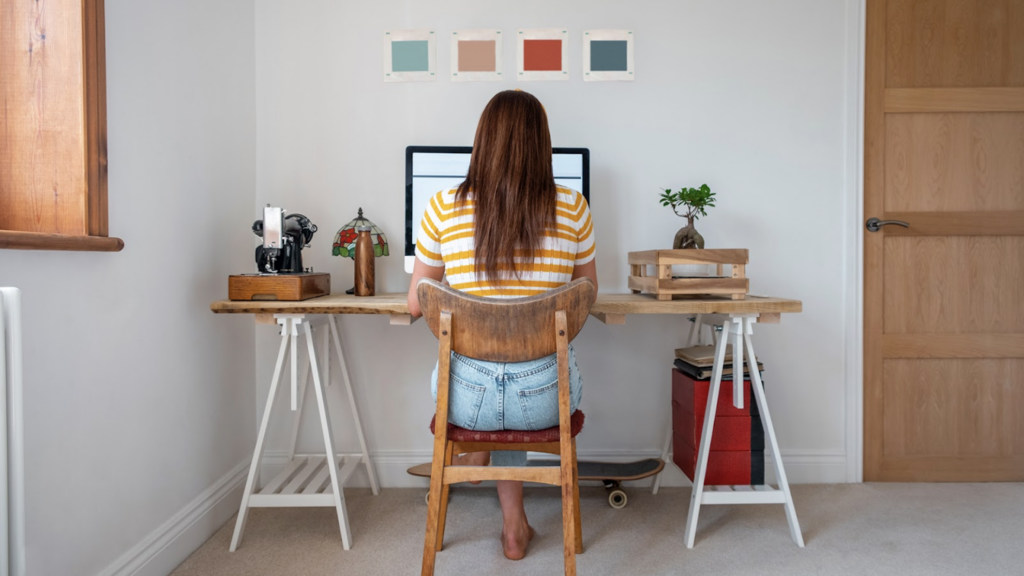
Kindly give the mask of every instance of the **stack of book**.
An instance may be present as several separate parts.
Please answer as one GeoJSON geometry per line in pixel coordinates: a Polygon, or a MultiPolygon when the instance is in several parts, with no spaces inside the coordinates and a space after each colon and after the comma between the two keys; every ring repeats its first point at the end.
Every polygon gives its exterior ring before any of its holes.
{"type": "MultiPolygon", "coordinates": [[[[753,397],[747,370],[742,388],[744,409],[737,409],[733,404],[732,359],[728,349],[723,379],[731,382],[721,385],[705,480],[706,485],[764,485],[764,432],[756,402],[753,397]]],[[[676,358],[672,372],[673,460],[690,479],[694,479],[698,449],[704,424],[710,388],[711,368],[713,362],[714,346],[703,346],[676,350],[676,358]]],[[[764,370],[759,362],[758,370],[764,370]]]]}
{"type": "MultiPolygon", "coordinates": [[[[674,364],[675,368],[696,380],[709,380],[712,376],[712,369],[714,361],[715,346],[696,346],[692,347],[675,349],[676,358],[674,364]]],[[[731,345],[727,345],[726,351],[725,362],[723,369],[723,380],[732,381],[733,371],[731,345]]],[[[749,379],[749,364],[744,361],[744,377],[749,379]]],[[[758,370],[763,372],[764,368],[762,363],[758,361],[758,370]]]]}

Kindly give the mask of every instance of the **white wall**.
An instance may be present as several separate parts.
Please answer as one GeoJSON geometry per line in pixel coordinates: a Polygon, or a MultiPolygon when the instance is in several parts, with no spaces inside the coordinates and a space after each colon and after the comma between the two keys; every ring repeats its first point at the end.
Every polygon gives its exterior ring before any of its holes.
{"type": "MultiPolygon", "coordinates": [[[[405,145],[470,145],[480,110],[497,90],[521,88],[537,95],[547,108],[555,146],[585,146],[591,149],[592,209],[598,234],[598,269],[603,292],[626,291],[626,251],[666,247],[683,222],[657,203],[658,188],[709,184],[718,194],[718,207],[697,224],[710,247],[750,247],[751,292],[802,299],[805,313],[759,329],[755,344],[765,364],[769,400],[790,476],[797,481],[842,481],[846,480],[844,246],[851,94],[847,33],[856,14],[845,2],[812,0],[706,2],[702,1],[528,0],[500,5],[469,0],[344,2],[256,0],[257,207],[269,202],[308,215],[322,228],[306,258],[316,269],[331,272],[335,292],[351,286],[352,261],[329,257],[332,233],[361,207],[390,236],[395,256],[377,261],[377,291],[406,291],[409,277],[402,272],[404,153],[405,145]],[[451,32],[460,28],[497,27],[506,33],[504,69],[515,70],[515,48],[508,38],[518,28],[556,26],[570,29],[570,81],[546,83],[453,83],[448,80],[451,32]],[[380,38],[384,29],[430,27],[438,31],[438,82],[386,84],[381,80],[380,38]],[[582,83],[580,72],[582,31],[601,28],[629,28],[636,32],[636,81],[632,83],[582,83]]],[[[658,453],[668,417],[668,381],[673,349],[682,343],[686,327],[678,318],[630,317],[625,327],[589,322],[575,344],[585,383],[586,432],[579,438],[580,455],[613,458],[658,453]]],[[[390,327],[385,318],[344,317],[342,331],[370,443],[386,485],[416,485],[402,473],[405,467],[428,457],[431,444],[426,426],[433,408],[427,384],[437,345],[424,326],[390,327]]],[[[256,335],[257,374],[264,397],[275,350],[273,328],[260,327],[256,335]]],[[[287,428],[280,424],[271,437],[270,450],[280,464],[287,428]]],[[[340,422],[335,426],[343,448],[356,449],[352,428],[340,422]]],[[[317,450],[317,428],[305,427],[302,444],[317,450]]]]}
{"type": "Polygon", "coordinates": [[[237,483],[237,468],[249,459],[254,428],[252,319],[213,316],[208,303],[225,296],[227,274],[247,269],[251,254],[249,236],[255,172],[254,7],[249,0],[150,2],[106,0],[110,232],[126,241],[120,254],[0,250],[0,284],[23,289],[24,322],[28,574],[41,575],[89,574],[135,568],[167,544],[161,556],[139,573],[168,573],[237,508],[237,497],[227,497],[219,507],[210,502],[237,483]]]}

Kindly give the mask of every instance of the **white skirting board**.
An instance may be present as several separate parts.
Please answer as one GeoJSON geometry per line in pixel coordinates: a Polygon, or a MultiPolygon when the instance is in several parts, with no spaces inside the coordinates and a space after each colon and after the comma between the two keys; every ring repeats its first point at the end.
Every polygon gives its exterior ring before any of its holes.
{"type": "Polygon", "coordinates": [[[168,574],[206,541],[237,512],[249,463],[246,458],[172,517],[99,573],[99,576],[113,576],[146,575],[162,576],[168,574]]]}

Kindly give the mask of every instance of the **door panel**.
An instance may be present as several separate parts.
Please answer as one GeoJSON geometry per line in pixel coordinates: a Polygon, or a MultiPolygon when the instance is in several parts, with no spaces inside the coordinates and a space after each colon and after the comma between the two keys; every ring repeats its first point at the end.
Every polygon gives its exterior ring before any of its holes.
{"type": "Polygon", "coordinates": [[[1024,36],[1024,5],[1018,0],[891,0],[887,3],[886,68],[886,86],[890,88],[909,87],[973,87],[1024,86],[1024,53],[1019,39],[1024,36]]]}
{"type": "Polygon", "coordinates": [[[1003,113],[886,114],[885,210],[890,211],[979,211],[1024,210],[1024,112],[1003,113]]]}
{"type": "Polygon", "coordinates": [[[895,455],[918,456],[940,455],[973,456],[1019,455],[1024,453],[1020,436],[1015,434],[1019,423],[1012,413],[1013,404],[1024,402],[1024,387],[1018,379],[1024,366],[1022,360],[960,359],[903,360],[885,360],[886,395],[894,399],[892,405],[899,408],[886,412],[886,427],[894,433],[886,440],[885,453],[895,455]]]}
{"type": "Polygon", "coordinates": [[[865,91],[865,217],[902,221],[907,227],[892,224],[864,234],[864,475],[867,481],[979,481],[1024,480],[1024,0],[868,0],[865,91]]]}
{"type": "Polygon", "coordinates": [[[1024,459],[1024,437],[1017,408],[1024,404],[1024,360],[964,359],[889,359],[884,361],[885,432],[884,455],[892,460],[912,462],[914,467],[906,467],[920,475],[905,480],[990,480],[1001,474],[1012,474],[1024,459]]]}
{"type": "Polygon", "coordinates": [[[884,334],[999,333],[1024,333],[1024,279],[1021,266],[1005,264],[1024,262],[1024,236],[900,236],[885,238],[884,282],[884,334]]]}

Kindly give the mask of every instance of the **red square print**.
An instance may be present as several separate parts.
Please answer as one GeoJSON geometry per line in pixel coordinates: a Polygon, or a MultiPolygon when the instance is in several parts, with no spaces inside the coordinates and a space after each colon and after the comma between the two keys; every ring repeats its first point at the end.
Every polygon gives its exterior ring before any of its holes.
{"type": "Polygon", "coordinates": [[[526,39],[524,42],[524,71],[562,71],[562,40],[558,39],[550,40],[534,40],[526,39]]]}

